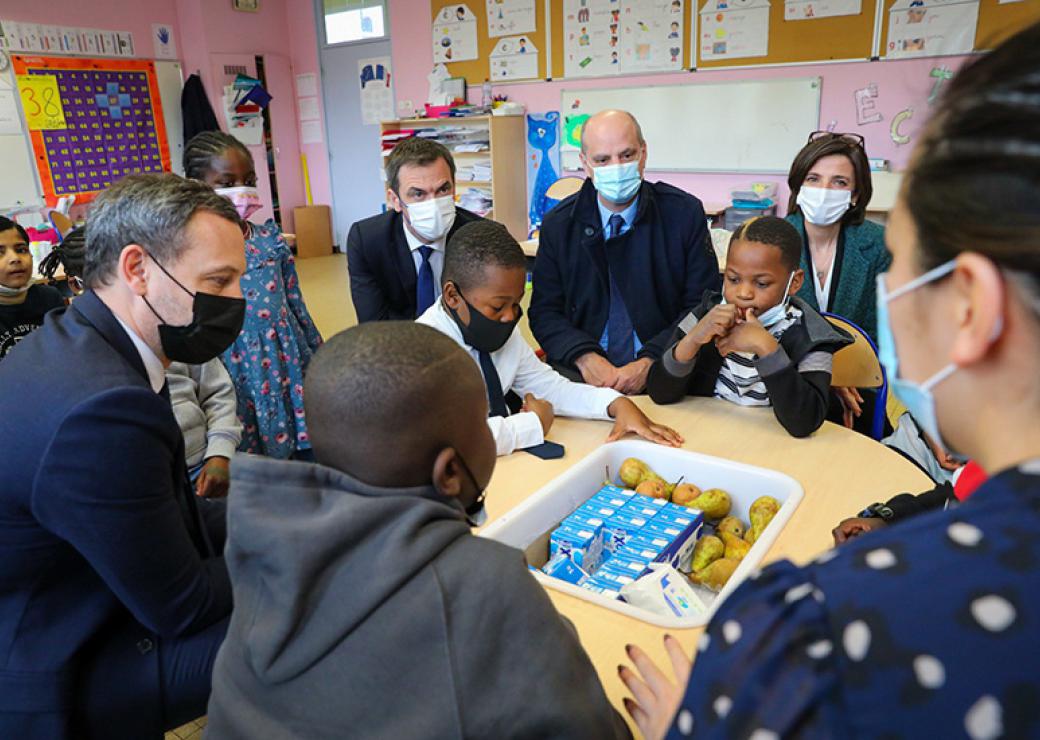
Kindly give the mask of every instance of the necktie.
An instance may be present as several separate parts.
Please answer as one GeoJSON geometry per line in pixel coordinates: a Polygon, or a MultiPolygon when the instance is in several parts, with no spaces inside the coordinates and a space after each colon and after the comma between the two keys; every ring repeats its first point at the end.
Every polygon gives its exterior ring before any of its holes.
{"type": "Polygon", "coordinates": [[[432,266],[430,262],[430,258],[433,252],[432,248],[426,245],[418,247],[422,260],[418,273],[417,288],[417,317],[423,314],[434,302],[434,280],[432,266]]]}
{"type": "Polygon", "coordinates": [[[489,401],[489,416],[499,416],[504,417],[509,416],[498,372],[492,361],[490,354],[484,351],[479,351],[479,361],[482,373],[484,377],[489,401]]]}
{"type": "MultiPolygon", "coordinates": [[[[608,266],[610,301],[608,319],[608,345],[607,352],[609,361],[616,366],[620,367],[633,361],[635,352],[633,332],[633,327],[620,291],[608,266]]],[[[623,217],[618,214],[613,214],[608,221],[609,239],[620,236],[624,223],[623,217]]]]}

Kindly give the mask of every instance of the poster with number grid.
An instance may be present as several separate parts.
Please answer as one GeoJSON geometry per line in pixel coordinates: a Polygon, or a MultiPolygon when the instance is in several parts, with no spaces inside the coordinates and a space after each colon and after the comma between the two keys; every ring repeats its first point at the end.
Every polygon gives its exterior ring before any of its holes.
{"type": "MultiPolygon", "coordinates": [[[[12,55],[15,74],[56,76],[65,123],[65,128],[31,131],[32,146],[47,203],[53,203],[60,196],[75,195],[78,202],[88,202],[112,183],[129,174],[167,172],[171,170],[170,156],[154,65],[151,61],[40,57],[12,55]]],[[[32,103],[23,96],[23,107],[32,103]]]]}

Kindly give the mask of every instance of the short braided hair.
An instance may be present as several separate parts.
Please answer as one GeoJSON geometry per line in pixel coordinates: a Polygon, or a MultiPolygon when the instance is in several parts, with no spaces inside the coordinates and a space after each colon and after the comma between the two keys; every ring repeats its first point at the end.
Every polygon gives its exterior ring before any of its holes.
{"type": "Polygon", "coordinates": [[[212,162],[229,150],[235,150],[241,153],[247,160],[252,161],[252,156],[243,143],[229,134],[219,131],[207,131],[195,135],[186,145],[182,157],[183,169],[186,177],[197,180],[204,180],[206,176],[212,169],[212,162]]]}

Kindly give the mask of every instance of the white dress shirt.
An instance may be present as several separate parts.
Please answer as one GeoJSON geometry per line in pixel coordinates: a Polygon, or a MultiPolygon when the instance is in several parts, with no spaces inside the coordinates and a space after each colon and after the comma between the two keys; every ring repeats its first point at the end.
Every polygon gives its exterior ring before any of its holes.
{"type": "Polygon", "coordinates": [[[434,242],[424,242],[414,235],[403,221],[402,215],[402,225],[415,267],[417,278],[422,264],[422,256],[418,248],[425,246],[430,246],[433,250],[430,256],[430,261],[434,282],[434,297],[436,301],[441,296],[441,281],[444,259],[446,236],[434,242]]]}
{"type": "Polygon", "coordinates": [[[142,360],[151,386],[154,392],[159,393],[165,383],[165,370],[161,361],[150,348],[129,326],[113,313],[113,315],[131,340],[138,352],[142,360]]]}
{"type": "MultiPolygon", "coordinates": [[[[490,355],[499,376],[503,393],[512,390],[522,397],[529,393],[552,404],[556,415],[590,419],[609,420],[608,406],[622,395],[611,388],[599,388],[569,381],[539,359],[518,330],[514,329],[510,337],[502,348],[490,355]]],[[[531,412],[522,412],[506,417],[489,417],[488,422],[495,439],[498,455],[504,455],[545,442],[538,414],[531,412]]],[[[479,366],[479,352],[465,343],[461,331],[442,301],[438,300],[416,321],[434,328],[449,336],[465,349],[479,366]]]]}

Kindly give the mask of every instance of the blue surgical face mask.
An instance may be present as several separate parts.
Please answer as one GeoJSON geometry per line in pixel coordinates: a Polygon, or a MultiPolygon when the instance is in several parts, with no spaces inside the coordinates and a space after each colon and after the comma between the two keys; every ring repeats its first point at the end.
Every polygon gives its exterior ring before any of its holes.
{"type": "Polygon", "coordinates": [[[626,163],[597,166],[592,169],[594,185],[601,196],[608,201],[617,204],[626,203],[634,197],[639,190],[642,180],[639,170],[639,164],[636,160],[626,163]]]}
{"type": "MultiPolygon", "coordinates": [[[[951,260],[927,272],[888,294],[886,290],[883,274],[877,276],[878,353],[880,361],[886,372],[890,389],[903,403],[921,428],[945,449],[953,454],[951,448],[943,441],[938,424],[933,388],[958,370],[956,364],[950,363],[922,383],[918,384],[898,376],[898,359],[888,313],[888,303],[914,290],[948,275],[955,269],[955,261],[951,260]]],[[[992,339],[996,340],[1002,329],[1002,320],[997,326],[992,339]]]]}
{"type": "Polygon", "coordinates": [[[779,303],[767,310],[757,317],[759,321],[765,328],[769,328],[779,322],[786,314],[788,308],[789,294],[790,289],[793,279],[795,273],[792,271],[785,289],[784,295],[779,303]]]}
{"type": "MultiPolygon", "coordinates": [[[[784,295],[780,302],[756,317],[765,328],[769,328],[777,323],[786,315],[788,304],[790,287],[793,281],[794,272],[792,272],[786,285],[784,295]]],[[[720,304],[727,304],[724,293],[720,304]]]]}

